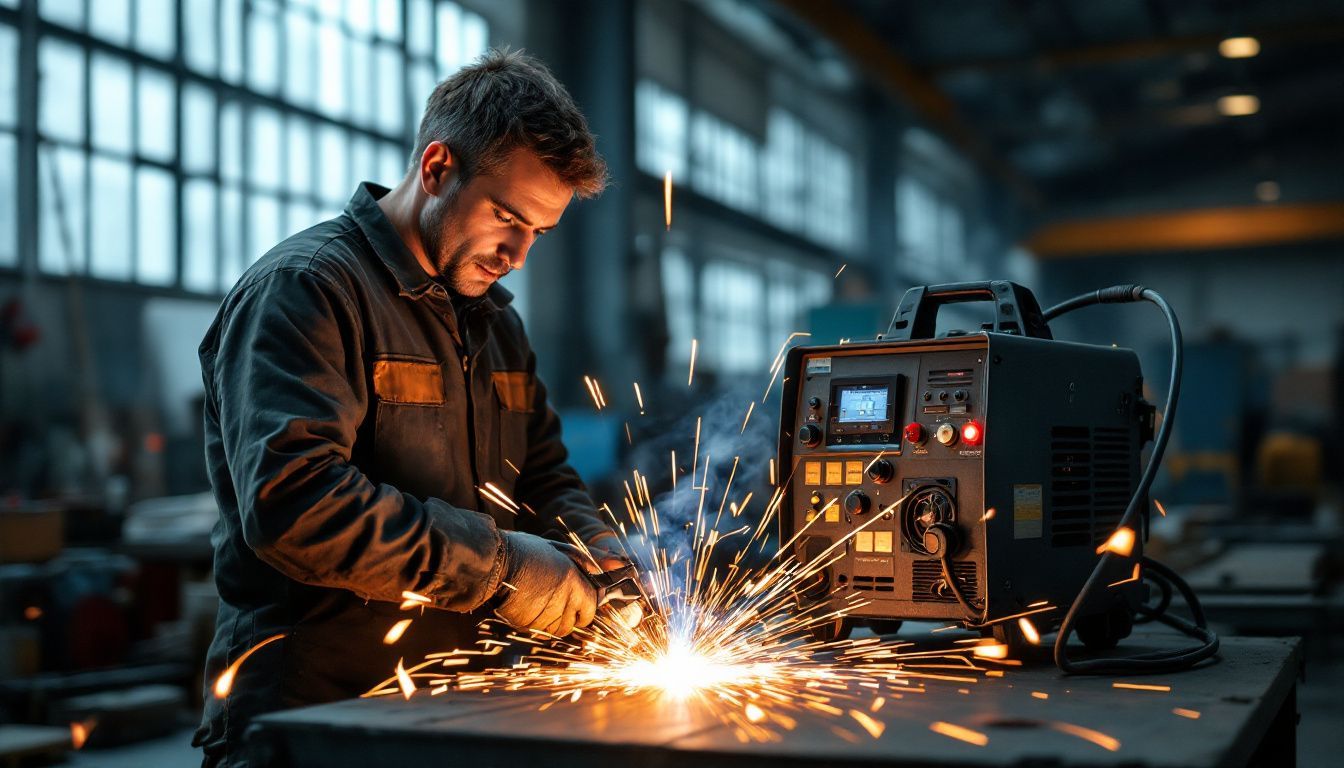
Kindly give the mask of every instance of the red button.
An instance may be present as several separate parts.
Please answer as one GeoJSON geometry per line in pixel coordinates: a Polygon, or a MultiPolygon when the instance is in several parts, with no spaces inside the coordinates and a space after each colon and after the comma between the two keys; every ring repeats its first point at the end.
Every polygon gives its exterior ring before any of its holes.
{"type": "Polygon", "coordinates": [[[916,422],[911,422],[904,427],[903,431],[904,439],[912,444],[922,444],[926,439],[923,426],[916,422]]]}
{"type": "Polygon", "coordinates": [[[963,442],[969,445],[976,445],[980,444],[983,438],[983,431],[980,425],[974,421],[969,421],[964,423],[961,429],[961,435],[963,442]]]}

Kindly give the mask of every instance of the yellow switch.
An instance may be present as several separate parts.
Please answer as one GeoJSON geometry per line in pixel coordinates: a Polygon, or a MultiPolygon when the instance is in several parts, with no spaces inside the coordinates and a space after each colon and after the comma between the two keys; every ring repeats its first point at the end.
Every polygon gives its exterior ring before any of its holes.
{"type": "Polygon", "coordinates": [[[829,461],[825,463],[825,484],[834,486],[843,485],[843,463],[838,461],[829,461]]]}
{"type": "Polygon", "coordinates": [[[863,481],[863,473],[864,465],[862,461],[845,461],[845,485],[861,485],[863,481]]]}
{"type": "Polygon", "coordinates": [[[855,536],[855,552],[873,552],[874,542],[873,533],[869,531],[860,531],[855,536]]]}
{"type": "Polygon", "coordinates": [[[874,551],[878,553],[892,553],[893,549],[893,533],[890,531],[876,531],[873,538],[874,542],[874,551]]]}
{"type": "Polygon", "coordinates": [[[805,474],[804,481],[806,485],[815,486],[821,484],[821,462],[817,461],[808,461],[804,463],[805,474]]]}

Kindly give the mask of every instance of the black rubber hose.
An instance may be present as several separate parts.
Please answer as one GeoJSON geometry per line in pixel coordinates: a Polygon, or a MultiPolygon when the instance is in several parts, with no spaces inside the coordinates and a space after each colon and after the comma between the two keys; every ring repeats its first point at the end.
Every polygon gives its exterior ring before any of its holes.
{"type": "MultiPolygon", "coordinates": [[[[1202,640],[1202,646],[1171,651],[1163,651],[1126,658],[1101,658],[1074,662],[1068,658],[1067,644],[1080,610],[1094,591],[1103,588],[1107,567],[1116,554],[1106,550],[1061,622],[1054,646],[1054,659],[1059,669],[1067,674],[1143,674],[1184,669],[1215,654],[1218,647],[1218,637],[1205,626],[1203,611],[1194,592],[1175,572],[1155,561],[1145,558],[1144,566],[1168,581],[1180,591],[1195,619],[1194,623],[1142,606],[1140,613],[1202,640]]],[[[1180,393],[1183,362],[1183,343],[1179,322],[1169,304],[1155,291],[1136,285],[1119,285],[1080,295],[1052,307],[1043,314],[1049,320],[1070,311],[1095,304],[1146,301],[1158,307],[1167,321],[1171,348],[1171,367],[1166,408],[1148,462],[1132,497],[1117,527],[1128,527],[1137,532],[1141,505],[1147,498],[1171,435],[1180,393]]]]}

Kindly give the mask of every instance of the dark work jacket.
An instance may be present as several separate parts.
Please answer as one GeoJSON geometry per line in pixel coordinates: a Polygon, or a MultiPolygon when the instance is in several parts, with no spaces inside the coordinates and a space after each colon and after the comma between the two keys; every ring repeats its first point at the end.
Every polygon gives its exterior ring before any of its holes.
{"type": "Polygon", "coordinates": [[[499,528],[545,533],[566,526],[589,542],[610,535],[576,473],[568,465],[559,422],[535,373],[535,359],[508,291],[495,284],[477,301],[453,296],[424,272],[376,203],[386,188],[361,184],[342,215],[282,241],[248,270],[226,297],[199,350],[205,389],[205,431],[208,468],[221,516],[212,533],[220,607],[207,665],[204,724],[195,736],[210,760],[239,766],[238,744],[249,719],[262,712],[359,695],[392,675],[399,658],[409,666],[427,653],[469,646],[506,567],[499,528]],[[242,665],[228,697],[216,700],[209,689],[226,667],[256,643],[282,632],[286,637],[259,650],[242,665]],[[537,513],[514,514],[481,498],[477,489],[488,481],[537,513]],[[409,613],[398,610],[404,590],[430,598],[434,609],[409,613]],[[402,640],[390,647],[381,641],[388,629],[402,617],[415,620],[402,640]]]}

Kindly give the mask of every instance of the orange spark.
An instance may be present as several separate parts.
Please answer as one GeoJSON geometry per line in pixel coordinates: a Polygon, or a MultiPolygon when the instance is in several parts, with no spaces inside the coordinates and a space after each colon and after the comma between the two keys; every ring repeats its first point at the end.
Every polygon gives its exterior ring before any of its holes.
{"type": "Polygon", "coordinates": [[[478,487],[478,493],[486,499],[503,508],[513,513],[517,513],[522,509],[511,498],[491,482],[486,482],[483,487],[478,487]]]}
{"type": "Polygon", "coordinates": [[[881,697],[876,697],[870,707],[870,711],[875,712],[880,711],[885,703],[885,698],[881,697]]]}
{"type": "Polygon", "coordinates": [[[636,396],[639,409],[640,415],[644,415],[645,411],[645,407],[640,387],[637,381],[632,383],[636,396]]]}
{"type": "Polygon", "coordinates": [[[93,718],[69,723],[71,738],[71,742],[74,749],[78,750],[83,747],[92,731],[96,726],[97,720],[93,718]]]}
{"type": "Polygon", "coordinates": [[[981,522],[986,522],[994,518],[996,513],[996,509],[991,507],[985,511],[981,518],[981,522]]]}
{"type": "Polygon", "coordinates": [[[1153,502],[1162,517],[1164,517],[1167,515],[1166,511],[1164,507],[1160,501],[1154,498],[1153,502]]]}
{"type": "Polygon", "coordinates": [[[978,657],[992,659],[1002,659],[1007,657],[1008,651],[1008,646],[1000,643],[989,643],[976,646],[973,650],[974,655],[978,657]]]}
{"type": "Polygon", "coordinates": [[[1049,694],[1045,692],[1038,691],[1034,691],[1031,693],[1032,697],[1043,700],[1047,700],[1049,698],[1049,694]]]}
{"type": "Polygon", "coordinates": [[[1090,742],[1112,752],[1118,751],[1121,745],[1120,741],[1108,735],[1093,729],[1064,722],[1052,722],[1048,725],[1056,730],[1090,742]]]}
{"type": "Polygon", "coordinates": [[[585,375],[584,380],[597,409],[599,411],[606,406],[606,402],[599,385],[595,378],[585,375]]]}
{"type": "Polygon", "coordinates": [[[664,184],[665,228],[670,231],[672,220],[672,174],[670,170],[665,173],[664,184]]]}
{"type": "Polygon", "coordinates": [[[758,723],[765,719],[765,713],[760,707],[753,703],[748,703],[745,707],[745,715],[750,722],[754,723],[758,723]]]}
{"type": "Polygon", "coordinates": [[[34,621],[42,617],[43,613],[42,609],[38,606],[28,606],[23,610],[23,615],[26,620],[34,621]]]}
{"type": "Polygon", "coordinates": [[[1039,645],[1040,641],[1040,637],[1039,633],[1032,622],[1026,616],[1018,619],[1019,628],[1026,640],[1032,645],[1039,645]]]}
{"type": "Polygon", "coordinates": [[[415,684],[406,670],[402,659],[399,659],[396,669],[396,674],[401,691],[405,699],[409,700],[416,690],[415,684]]]}
{"type": "Polygon", "coordinates": [[[1130,556],[1135,542],[1135,533],[1131,528],[1121,527],[1114,532],[1107,541],[1096,549],[1097,555],[1109,551],[1124,557],[1130,556]]]}
{"type": "Polygon", "coordinates": [[[929,727],[931,731],[978,746],[984,746],[990,741],[987,735],[964,727],[942,721],[934,721],[929,727]]]}
{"type": "Polygon", "coordinates": [[[1113,682],[1113,688],[1119,689],[1140,690],[1146,691],[1167,692],[1171,692],[1171,686],[1167,685],[1141,684],[1131,683],[1113,682]]]}
{"type": "Polygon", "coordinates": [[[694,338],[691,341],[691,350],[688,377],[688,387],[692,385],[696,357],[698,346],[698,340],[694,338]]]}
{"type": "Polygon", "coordinates": [[[873,718],[869,714],[857,709],[849,709],[849,715],[874,738],[880,738],[885,729],[885,724],[873,718]]]}
{"type": "Polygon", "coordinates": [[[846,264],[842,264],[835,274],[833,279],[837,279],[847,266],[847,262],[846,264]]]}
{"type": "Polygon", "coordinates": [[[1177,708],[1173,708],[1172,712],[1176,715],[1190,719],[1199,719],[1202,714],[1198,711],[1179,707],[1177,708]]]}
{"type": "Polygon", "coordinates": [[[755,402],[753,399],[749,404],[749,405],[740,430],[740,434],[744,433],[748,422],[754,408],[755,402]]]}
{"type": "Polygon", "coordinates": [[[213,691],[216,698],[223,698],[227,696],[231,688],[239,668],[251,655],[261,648],[286,636],[282,633],[270,637],[253,646],[245,652],[228,667],[216,680],[213,691]]]}
{"type": "Polygon", "coordinates": [[[1131,577],[1119,580],[1108,585],[1109,587],[1113,587],[1128,583],[1134,582],[1139,580],[1141,573],[1141,566],[1139,563],[1135,563],[1131,577]]]}
{"type": "Polygon", "coordinates": [[[400,610],[408,610],[420,606],[431,604],[430,598],[418,594],[410,591],[403,591],[402,594],[403,601],[400,605],[400,610]]]}
{"type": "Polygon", "coordinates": [[[412,619],[403,619],[393,624],[384,637],[383,643],[387,645],[395,644],[403,635],[412,622],[412,619]]]}

